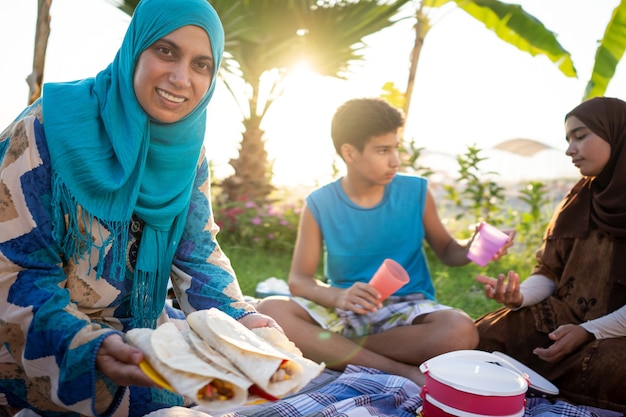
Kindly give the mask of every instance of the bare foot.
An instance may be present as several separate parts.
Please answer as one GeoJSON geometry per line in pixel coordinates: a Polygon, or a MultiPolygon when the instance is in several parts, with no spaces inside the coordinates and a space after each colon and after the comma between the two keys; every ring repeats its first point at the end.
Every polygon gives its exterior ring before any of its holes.
{"type": "Polygon", "coordinates": [[[419,387],[423,387],[425,384],[425,375],[420,371],[418,367],[412,366],[408,366],[407,371],[400,374],[399,375],[411,380],[412,381],[418,385],[419,387]]]}
{"type": "Polygon", "coordinates": [[[424,374],[417,368],[416,367],[414,375],[413,375],[409,378],[414,381],[419,387],[423,387],[425,385],[426,379],[424,374]]]}

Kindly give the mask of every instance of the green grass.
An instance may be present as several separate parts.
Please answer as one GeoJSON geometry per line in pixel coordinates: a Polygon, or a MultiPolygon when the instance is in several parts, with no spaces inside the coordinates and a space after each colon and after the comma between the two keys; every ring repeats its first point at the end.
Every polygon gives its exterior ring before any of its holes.
{"type": "Polygon", "coordinates": [[[279,251],[265,251],[255,248],[222,245],[224,251],[230,259],[238,279],[242,291],[245,295],[254,296],[256,285],[260,282],[271,277],[281,278],[286,280],[289,272],[291,259],[291,253],[279,251]]]}
{"type": "MultiPolygon", "coordinates": [[[[510,269],[516,270],[523,277],[527,276],[532,266],[533,257],[526,253],[520,253],[513,250],[503,259],[495,263],[489,263],[485,269],[472,263],[465,266],[452,268],[442,265],[427,249],[427,254],[438,301],[444,304],[459,308],[465,311],[474,319],[500,306],[495,301],[487,299],[484,295],[482,286],[474,280],[477,275],[482,274],[494,277],[499,273],[504,273],[510,269]]],[[[223,245],[223,249],[230,259],[237,275],[242,291],[246,295],[254,296],[256,285],[267,278],[275,277],[287,280],[291,259],[291,253],[276,251],[270,252],[261,250],[257,248],[238,247],[223,245]]]]}

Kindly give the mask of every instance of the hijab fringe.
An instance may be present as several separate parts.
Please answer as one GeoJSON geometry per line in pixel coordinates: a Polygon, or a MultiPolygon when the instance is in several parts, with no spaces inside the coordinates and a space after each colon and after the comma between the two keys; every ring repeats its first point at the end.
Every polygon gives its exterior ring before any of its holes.
{"type": "Polygon", "coordinates": [[[153,272],[148,272],[136,270],[136,277],[134,281],[133,289],[134,295],[131,299],[131,311],[133,311],[133,328],[156,328],[157,320],[163,308],[164,302],[159,304],[159,300],[164,300],[158,280],[158,274],[153,272]]]}
{"type": "MultiPolygon", "coordinates": [[[[89,272],[95,270],[97,279],[102,277],[105,272],[105,261],[107,254],[111,254],[111,269],[108,275],[118,282],[123,281],[126,269],[126,252],[129,240],[128,233],[131,221],[116,221],[99,219],[89,213],[85,209],[81,208],[58,174],[53,172],[52,177],[53,188],[52,192],[53,220],[53,234],[60,243],[65,258],[77,261],[86,257],[89,259],[89,272]],[[98,259],[95,269],[91,262],[91,254],[94,249],[98,251],[98,259]],[[94,226],[102,244],[97,244],[89,237],[94,235],[94,226]]],[[[164,297],[163,292],[167,290],[168,273],[162,274],[156,271],[143,271],[139,268],[135,268],[131,301],[131,310],[133,318],[133,327],[142,327],[155,328],[159,316],[164,306],[164,297]]],[[[171,262],[172,255],[162,257],[156,254],[157,259],[167,259],[171,262]]],[[[155,240],[159,241],[163,238],[158,233],[155,240]]],[[[158,268],[163,271],[167,262],[158,268]]],[[[162,244],[156,247],[162,249],[162,244]]]]}
{"type": "MultiPolygon", "coordinates": [[[[155,328],[158,318],[163,310],[167,291],[167,285],[176,246],[174,243],[170,244],[167,231],[159,231],[145,224],[143,231],[141,244],[139,245],[133,283],[133,297],[131,297],[131,310],[133,314],[133,327],[138,328],[142,327],[155,328]],[[148,240],[153,244],[146,249],[144,243],[148,240]]],[[[181,222],[175,222],[173,228],[177,229],[181,222]]]]}
{"type": "Polygon", "coordinates": [[[123,281],[126,261],[126,251],[129,239],[128,234],[130,221],[105,220],[99,219],[87,212],[84,208],[80,208],[76,200],[58,174],[53,171],[52,178],[53,234],[60,243],[65,258],[77,262],[87,256],[89,260],[89,272],[94,270],[91,260],[91,254],[94,249],[98,251],[98,257],[95,269],[96,278],[101,278],[105,271],[105,259],[107,255],[107,249],[110,245],[108,253],[112,255],[110,276],[117,281],[123,281]],[[90,237],[94,235],[94,226],[97,230],[98,234],[102,243],[97,245],[90,237]]]}

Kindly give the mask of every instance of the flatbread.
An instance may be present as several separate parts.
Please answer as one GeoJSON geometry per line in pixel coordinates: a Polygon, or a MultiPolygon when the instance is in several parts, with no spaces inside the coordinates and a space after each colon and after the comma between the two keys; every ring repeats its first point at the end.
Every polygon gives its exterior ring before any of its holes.
{"type": "Polygon", "coordinates": [[[154,369],[173,387],[175,391],[211,411],[225,411],[241,405],[247,400],[247,392],[251,382],[240,375],[226,372],[213,366],[199,357],[173,323],[165,323],[156,329],[133,329],[127,332],[128,340],[144,352],[145,358],[154,369]],[[215,395],[208,397],[204,395],[208,387],[215,395]]]}
{"type": "Polygon", "coordinates": [[[304,357],[299,348],[282,332],[275,328],[265,327],[251,329],[253,333],[269,343],[273,347],[287,356],[292,360],[298,362],[302,367],[302,371],[291,377],[298,383],[298,390],[307,385],[310,381],[320,375],[325,370],[325,364],[320,364],[304,357]]]}
{"type": "Polygon", "coordinates": [[[245,378],[244,374],[227,358],[218,351],[212,348],[210,344],[203,339],[193,330],[188,331],[183,333],[186,339],[198,356],[204,361],[219,369],[237,374],[245,378]]]}
{"type": "Polygon", "coordinates": [[[323,371],[324,365],[311,365],[309,360],[305,360],[299,351],[293,350],[295,344],[290,348],[292,353],[287,353],[274,347],[260,336],[249,329],[230,316],[217,309],[213,308],[194,312],[187,316],[187,321],[192,329],[214,349],[218,351],[231,362],[259,388],[272,396],[279,398],[296,391],[303,387],[313,378],[323,371]]]}

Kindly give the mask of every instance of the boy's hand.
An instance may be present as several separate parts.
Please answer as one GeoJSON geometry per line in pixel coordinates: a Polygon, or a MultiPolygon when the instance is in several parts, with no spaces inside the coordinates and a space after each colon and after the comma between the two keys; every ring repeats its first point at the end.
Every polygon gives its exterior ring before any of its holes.
{"type": "Polygon", "coordinates": [[[509,235],[509,239],[507,241],[496,253],[492,258],[491,261],[495,262],[501,258],[508,253],[508,248],[512,247],[514,244],[514,238],[516,234],[516,230],[506,230],[503,232],[509,235]]]}
{"type": "Polygon", "coordinates": [[[366,314],[378,310],[382,305],[378,298],[379,296],[378,292],[370,285],[366,283],[357,282],[350,287],[341,291],[338,298],[337,297],[336,307],[345,310],[352,311],[358,314],[366,314]]]}

